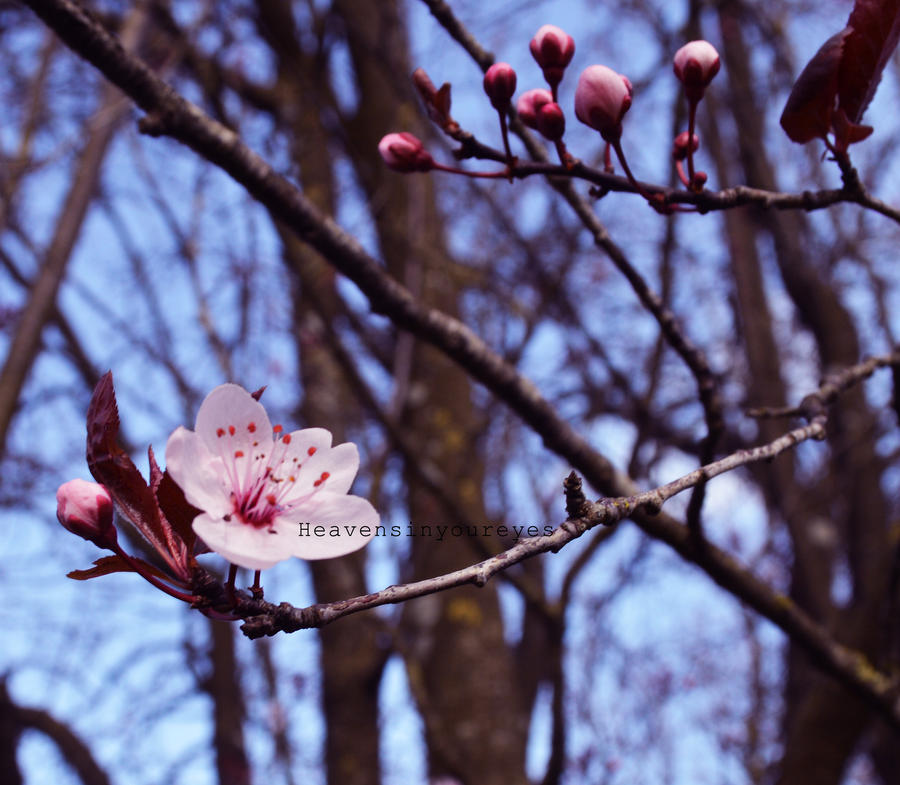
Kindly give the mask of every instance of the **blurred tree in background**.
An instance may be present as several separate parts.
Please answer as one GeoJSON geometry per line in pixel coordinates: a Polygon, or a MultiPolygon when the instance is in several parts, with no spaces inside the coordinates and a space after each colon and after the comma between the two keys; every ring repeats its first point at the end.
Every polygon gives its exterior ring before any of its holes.
{"type": "MultiPolygon", "coordinates": [[[[498,525],[557,526],[567,518],[562,482],[572,468],[587,479],[589,499],[653,488],[710,461],[779,438],[798,423],[786,417],[748,417],[747,409],[795,406],[825,378],[896,346],[898,214],[841,202],[822,210],[764,209],[762,201],[704,214],[658,215],[636,194],[592,192],[578,179],[530,177],[514,182],[391,172],[378,155],[378,141],[392,130],[416,133],[438,160],[450,163],[455,145],[430,124],[409,77],[415,66],[453,87],[453,117],[480,141],[500,149],[497,118],[480,85],[492,56],[517,68],[519,92],[544,85],[527,43],[542,23],[559,24],[576,38],[576,55],[559,89],[571,155],[602,169],[604,143],[575,120],[571,102],[580,69],[604,62],[635,84],[622,141],[637,179],[675,188],[671,141],[687,124],[684,96],[671,71],[671,56],[684,42],[703,37],[717,46],[723,64],[698,113],[699,153],[712,193],[738,184],[780,195],[841,188],[841,172],[817,144],[794,146],[776,125],[791,85],[820,42],[842,27],[852,5],[742,0],[601,3],[528,1],[272,0],[104,2],[89,7],[128,52],[110,70],[137,59],[248,145],[361,245],[323,253],[326,223],[301,225],[207,146],[173,142],[171,118],[138,112],[140,82],[128,98],[58,39],[74,26],[47,10],[66,2],[0,3],[0,490],[4,644],[0,662],[0,768],[9,783],[465,783],[900,783],[898,688],[898,432],[889,370],[828,398],[828,437],[737,470],[668,503],[660,516],[643,509],[616,526],[593,528],[558,553],[524,561],[480,587],[461,587],[340,619],[322,628],[249,641],[236,626],[207,620],[124,574],[78,584],[63,577],[97,556],[54,522],[52,496],[60,481],[84,474],[84,412],[102,372],[114,370],[125,444],[137,460],[180,424],[191,425],[204,394],[225,380],[260,388],[276,422],[325,428],[360,445],[362,465],[355,489],[404,532],[337,561],[285,563],[265,574],[266,599],[300,605],[343,599],[466,567],[514,544],[498,525]],[[411,295],[408,308],[336,273],[367,252],[411,295]],[[474,526],[474,536],[408,536],[407,523],[474,526]],[[496,355],[467,354],[472,345],[435,311],[465,323],[496,355]],[[499,361],[533,381],[548,408],[534,404],[499,361]],[[579,451],[546,411],[560,418],[596,452],[579,451]]],[[[891,203],[899,163],[896,59],[867,117],[876,133],[851,151],[864,188],[891,203]]],[[[527,149],[514,135],[513,152],[524,162],[542,147],[534,134],[527,149]]],[[[463,161],[470,170],[501,170],[497,162],[463,161]]]]}

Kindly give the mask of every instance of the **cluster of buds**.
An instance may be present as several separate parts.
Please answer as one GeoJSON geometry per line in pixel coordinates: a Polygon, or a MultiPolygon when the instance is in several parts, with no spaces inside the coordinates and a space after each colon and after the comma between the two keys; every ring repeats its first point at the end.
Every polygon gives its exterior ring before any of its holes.
{"type": "MultiPolygon", "coordinates": [[[[663,206],[661,196],[648,194],[632,174],[622,148],[623,120],[633,101],[633,86],[627,77],[604,65],[595,64],[583,69],[576,86],[574,108],[579,121],[599,132],[606,145],[605,170],[612,173],[611,149],[615,151],[625,175],[635,189],[656,208],[666,212],[673,208],[663,206]]],[[[575,53],[575,41],[562,29],[550,24],[542,26],[531,40],[529,48],[549,87],[528,89],[516,101],[516,113],[523,124],[535,130],[556,146],[562,164],[570,171],[575,163],[562,142],[566,127],[565,113],[558,102],[558,88],[575,53]]],[[[418,139],[410,134],[387,134],[378,146],[387,166],[402,172],[426,171],[437,169],[481,177],[513,177],[516,160],[511,152],[508,138],[507,117],[517,84],[517,73],[508,63],[500,62],[487,69],[483,82],[484,90],[499,117],[507,169],[503,172],[468,172],[436,163],[418,139]]],[[[694,154],[700,145],[695,130],[696,107],[721,66],[715,47],[699,39],[678,49],[673,62],[674,72],[682,84],[689,107],[689,128],[674,141],[672,156],[681,181],[691,190],[702,191],[707,175],[694,169],[694,154]]],[[[436,91],[419,68],[414,78],[431,117],[453,138],[466,143],[467,137],[449,115],[449,84],[436,91]]],[[[460,152],[459,157],[483,156],[482,151],[469,149],[460,152]]]]}
{"type": "Polygon", "coordinates": [[[676,52],[673,63],[673,68],[676,76],[682,83],[688,103],[689,112],[688,131],[677,136],[673,148],[673,156],[680,179],[691,190],[702,191],[707,179],[706,173],[694,169],[693,153],[699,148],[699,140],[695,133],[696,109],[708,86],[720,69],[720,59],[718,53],[712,45],[703,40],[695,40],[683,46],[676,52]],[[681,162],[686,159],[688,164],[688,172],[684,172],[681,162]]]}

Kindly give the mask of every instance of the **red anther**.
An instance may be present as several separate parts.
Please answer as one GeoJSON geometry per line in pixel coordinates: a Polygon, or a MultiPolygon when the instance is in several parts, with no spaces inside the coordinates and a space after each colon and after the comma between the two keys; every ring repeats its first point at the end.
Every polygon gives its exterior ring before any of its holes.
{"type": "Polygon", "coordinates": [[[255,423],[251,422],[252,423],[249,423],[247,427],[248,431],[252,433],[256,431],[256,427],[255,423]]]}
{"type": "Polygon", "coordinates": [[[291,441],[291,435],[289,434],[285,434],[282,436],[282,440],[284,444],[289,444],[291,441]]]}
{"type": "Polygon", "coordinates": [[[229,424],[228,429],[228,433],[233,436],[236,432],[235,426],[229,424]]]}
{"type": "Polygon", "coordinates": [[[236,450],[233,457],[238,458],[244,457],[244,452],[240,450],[236,450]]]}
{"type": "Polygon", "coordinates": [[[317,448],[313,446],[309,448],[307,452],[309,456],[310,456],[314,455],[317,450],[317,448]]]}

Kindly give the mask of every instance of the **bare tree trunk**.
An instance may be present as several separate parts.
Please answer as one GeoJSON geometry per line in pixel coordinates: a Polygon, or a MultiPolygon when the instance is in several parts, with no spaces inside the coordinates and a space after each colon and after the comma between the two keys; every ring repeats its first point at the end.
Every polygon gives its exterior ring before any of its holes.
{"type": "MultiPolygon", "coordinates": [[[[887,597],[887,580],[890,552],[886,502],[879,484],[884,465],[866,434],[874,432],[874,419],[859,387],[846,395],[832,414],[830,473],[811,487],[800,488],[786,475],[778,508],[787,525],[794,551],[791,598],[834,631],[838,639],[867,653],[874,662],[880,661],[878,627],[887,597]],[[853,596],[848,608],[837,608],[831,595],[831,578],[836,559],[844,557],[853,579],[853,596]]],[[[843,689],[814,669],[790,641],[788,645],[789,674],[785,692],[785,743],[778,782],[784,785],[801,781],[813,785],[837,785],[862,733],[872,721],[871,713],[843,689]]],[[[815,340],[823,372],[859,361],[860,348],[855,325],[823,268],[818,270],[806,251],[810,227],[799,212],[754,211],[756,225],[771,236],[781,277],[801,320],[815,340]]],[[[719,7],[723,52],[745,181],[753,186],[777,191],[774,172],[768,157],[742,29],[748,10],[728,1],[719,7]]],[[[759,350],[770,352],[773,348],[755,326],[759,350]]],[[[735,257],[735,274],[746,268],[747,252],[735,257]]],[[[773,369],[756,365],[770,385],[776,380],[773,369]]],[[[736,218],[730,213],[726,223],[734,230],[736,218]]],[[[745,235],[740,242],[752,245],[753,239],[745,235]]],[[[750,280],[740,282],[746,291],[750,280]]]]}
{"type": "MultiPolygon", "coordinates": [[[[333,625],[320,631],[322,687],[322,708],[326,726],[325,763],[328,782],[344,785],[378,785],[380,778],[378,692],[385,656],[377,644],[378,624],[372,617],[360,616],[343,625],[333,625]]],[[[324,60],[303,50],[292,15],[291,4],[282,0],[257,0],[258,27],[277,57],[282,112],[291,129],[294,156],[303,188],[318,207],[333,215],[336,205],[331,142],[322,118],[329,106],[329,77],[324,60]]],[[[347,426],[360,417],[341,371],[330,354],[326,332],[340,311],[340,302],[335,293],[335,271],[316,252],[300,243],[290,232],[280,231],[285,261],[294,276],[294,319],[298,336],[299,364],[304,397],[300,410],[305,424],[329,428],[338,442],[345,441],[347,426]]],[[[309,563],[318,600],[326,601],[365,593],[364,553],[354,553],[340,559],[309,563]]]]}
{"type": "Polygon", "coordinates": [[[211,698],[213,706],[213,725],[214,729],[213,746],[215,754],[217,778],[220,785],[251,785],[252,781],[250,765],[246,749],[243,728],[245,713],[243,690],[240,682],[233,627],[226,623],[209,620],[210,639],[209,644],[209,657],[210,673],[203,686],[211,698]]]}
{"type": "MultiPolygon", "coordinates": [[[[0,375],[0,456],[4,452],[7,434],[23,386],[39,351],[42,331],[53,315],[58,291],[90,205],[96,194],[103,163],[111,141],[120,124],[131,112],[131,103],[116,87],[104,82],[100,92],[98,106],[87,125],[88,135],[72,174],[71,183],[38,276],[16,326],[0,375]]],[[[134,50],[139,47],[147,28],[147,14],[143,5],[137,5],[126,21],[120,34],[125,49],[134,50]]]]}

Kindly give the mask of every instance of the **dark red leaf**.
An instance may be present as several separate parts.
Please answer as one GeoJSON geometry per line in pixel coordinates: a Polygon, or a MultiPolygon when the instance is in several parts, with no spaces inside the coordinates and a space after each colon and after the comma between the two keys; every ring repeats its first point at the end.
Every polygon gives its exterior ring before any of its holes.
{"type": "Polygon", "coordinates": [[[94,561],[94,567],[83,570],[75,570],[68,573],[67,577],[77,580],[87,580],[118,572],[134,572],[134,568],[118,555],[111,555],[99,558],[94,561]]]}
{"type": "Polygon", "coordinates": [[[439,90],[434,85],[427,73],[420,67],[415,70],[412,75],[413,82],[422,100],[429,118],[443,130],[450,132],[458,129],[458,125],[452,118],[450,114],[451,102],[451,87],[449,83],[444,83],[439,90]]]}
{"type": "Polygon", "coordinates": [[[175,482],[166,471],[162,476],[156,492],[158,503],[163,514],[186,547],[187,554],[193,554],[196,541],[196,535],[193,530],[192,523],[194,518],[202,512],[188,503],[181,488],[175,482]]]}
{"type": "Polygon", "coordinates": [[[850,30],[846,29],[828,39],[804,68],[794,85],[780,120],[781,125],[793,142],[805,143],[817,138],[824,138],[831,129],[831,117],[838,88],[840,63],[842,58],[844,42],[850,30]]]}
{"type": "Polygon", "coordinates": [[[839,94],[840,105],[851,123],[858,124],[875,93],[884,68],[900,40],[900,0],[857,0],[847,22],[851,32],[846,41],[840,76],[839,94]]]}
{"type": "Polygon", "coordinates": [[[87,461],[94,478],[107,488],[120,512],[134,525],[167,563],[183,577],[186,550],[184,544],[176,541],[168,523],[162,516],[154,493],[128,455],[118,444],[119,419],[112,377],[109,372],[101,378],[94,391],[87,414],[87,461]]]}
{"type": "Polygon", "coordinates": [[[875,93],[883,70],[900,39],[900,0],[856,0],[846,27],[823,45],[801,73],[791,92],[781,118],[781,125],[792,140],[801,144],[834,133],[836,149],[846,149],[847,145],[865,138],[872,132],[871,128],[860,124],[864,112],[875,93]]]}
{"type": "MultiPolygon", "coordinates": [[[[105,575],[121,572],[133,572],[137,571],[124,559],[118,555],[111,555],[99,558],[93,562],[94,567],[83,570],[75,570],[68,573],[67,577],[77,580],[87,580],[105,575]]],[[[155,566],[137,557],[131,557],[133,561],[139,563],[144,571],[152,574],[159,579],[166,582],[171,581],[171,577],[155,566]]]]}

